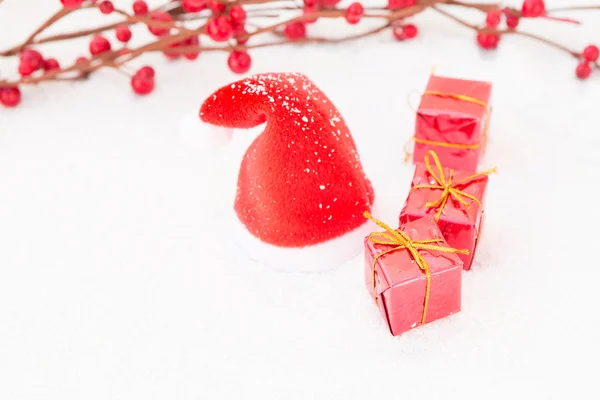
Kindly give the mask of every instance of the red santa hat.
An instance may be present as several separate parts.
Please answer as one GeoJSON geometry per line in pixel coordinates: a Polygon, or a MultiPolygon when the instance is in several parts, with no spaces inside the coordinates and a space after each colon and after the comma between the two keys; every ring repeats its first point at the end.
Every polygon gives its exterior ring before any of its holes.
{"type": "Polygon", "coordinates": [[[234,211],[247,232],[240,242],[251,256],[279,268],[309,270],[333,267],[344,259],[361,252],[365,232],[356,230],[365,223],[363,212],[371,210],[374,197],[372,186],[364,172],[351,134],[339,112],[329,99],[305,75],[294,73],[275,73],[253,76],[225,86],[207,98],[200,108],[200,119],[226,133],[230,130],[248,129],[264,124],[264,130],[253,142],[244,155],[239,172],[234,211]]]}

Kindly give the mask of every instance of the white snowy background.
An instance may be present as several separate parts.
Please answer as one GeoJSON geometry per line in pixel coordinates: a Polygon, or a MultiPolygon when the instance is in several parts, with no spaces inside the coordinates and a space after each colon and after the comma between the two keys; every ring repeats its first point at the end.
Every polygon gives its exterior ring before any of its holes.
{"type": "MultiPolygon", "coordinates": [[[[305,72],[329,95],[347,120],[376,191],[378,216],[394,223],[408,191],[412,168],[402,163],[402,147],[413,129],[414,114],[407,105],[407,93],[422,90],[434,64],[439,74],[493,81],[494,109],[490,142],[483,166],[500,166],[490,182],[484,235],[473,270],[463,275],[463,312],[395,338],[391,336],[364,288],[362,254],[332,272],[317,274],[285,274],[249,262],[225,240],[231,230],[225,218],[233,202],[236,170],[249,138],[235,138],[232,147],[219,154],[205,152],[178,130],[181,118],[197,111],[203,99],[218,87],[238,78],[227,70],[225,53],[202,54],[196,62],[168,62],[159,53],[139,60],[136,65],[152,64],[157,70],[157,91],[144,99],[134,96],[125,77],[108,69],[83,82],[23,87],[23,104],[16,109],[0,109],[0,398],[57,400],[208,399],[547,399],[596,398],[600,349],[598,200],[600,73],[583,83],[574,78],[576,60],[551,48],[522,37],[505,37],[498,52],[484,53],[475,45],[474,33],[430,11],[414,18],[421,32],[413,42],[397,43],[387,33],[358,42],[332,46],[290,46],[254,51],[252,72],[295,71],[305,72]]],[[[5,0],[0,6],[0,47],[5,48],[25,37],[58,7],[58,0],[5,0]]],[[[568,13],[584,22],[580,27],[541,20],[523,22],[522,29],[549,36],[577,50],[600,39],[600,12],[568,13]]],[[[43,53],[66,63],[88,51],[86,40],[42,47],[43,53]]],[[[50,32],[68,31],[113,19],[91,11],[88,17],[65,20],[50,32]]],[[[357,30],[329,20],[309,27],[311,32],[343,34],[357,30]]],[[[1,76],[14,76],[15,61],[0,60],[1,76]]],[[[133,34],[139,44],[148,38],[143,28],[133,34]]],[[[547,1],[549,7],[576,3],[567,1],[547,1]]],[[[461,17],[473,19],[477,14],[458,12],[461,17]]]]}

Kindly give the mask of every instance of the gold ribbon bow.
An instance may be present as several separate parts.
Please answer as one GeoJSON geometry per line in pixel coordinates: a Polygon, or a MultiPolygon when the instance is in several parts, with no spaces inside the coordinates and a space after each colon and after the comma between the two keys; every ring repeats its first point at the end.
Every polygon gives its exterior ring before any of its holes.
{"type": "Polygon", "coordinates": [[[372,217],[370,213],[365,211],[363,215],[365,218],[369,219],[387,232],[374,232],[368,235],[368,239],[374,244],[378,245],[395,246],[378,254],[373,258],[372,267],[373,292],[375,302],[377,303],[375,272],[375,267],[379,258],[389,253],[401,250],[407,250],[420,268],[426,274],[426,290],[421,324],[425,324],[430,294],[430,286],[431,282],[430,267],[426,260],[419,250],[432,250],[449,253],[469,254],[469,250],[459,250],[445,246],[436,245],[435,243],[445,243],[444,239],[438,238],[414,241],[405,233],[399,229],[395,230],[383,222],[372,217]]]}
{"type": "Polygon", "coordinates": [[[435,221],[438,222],[445,207],[450,197],[454,197],[458,202],[468,208],[469,204],[465,198],[474,201],[481,207],[481,202],[476,197],[461,190],[457,187],[470,183],[474,179],[496,172],[497,168],[493,168],[489,170],[474,174],[467,177],[456,182],[452,182],[454,170],[450,169],[448,177],[445,176],[443,167],[436,153],[431,149],[426,155],[424,160],[429,173],[437,183],[437,185],[415,185],[410,189],[439,189],[443,191],[438,200],[425,203],[427,208],[438,207],[438,210],[435,216],[435,221]],[[433,159],[438,173],[434,171],[429,159],[430,155],[433,159]]]}
{"type": "Polygon", "coordinates": [[[488,107],[487,103],[483,101],[473,97],[459,94],[435,91],[425,91],[422,95],[429,95],[453,99],[480,105],[486,110],[486,121],[483,130],[482,138],[480,142],[472,144],[466,144],[442,142],[418,138],[414,136],[405,144],[405,158],[404,162],[407,162],[411,154],[407,148],[411,141],[413,140],[417,143],[422,144],[450,148],[455,148],[471,150],[486,144],[489,123],[489,119],[491,111],[488,107]]]}

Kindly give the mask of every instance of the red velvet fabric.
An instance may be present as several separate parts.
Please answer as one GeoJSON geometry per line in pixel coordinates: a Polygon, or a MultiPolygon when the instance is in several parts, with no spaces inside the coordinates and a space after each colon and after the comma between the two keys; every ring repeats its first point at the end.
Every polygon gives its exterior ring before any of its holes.
{"type": "Polygon", "coordinates": [[[240,168],[235,210],[240,220],[252,234],[267,243],[283,247],[301,247],[322,243],[351,231],[364,223],[363,212],[370,210],[374,197],[372,186],[364,172],[352,137],[341,115],[328,98],[305,75],[293,73],[274,73],[253,76],[225,86],[206,99],[200,110],[200,120],[214,125],[231,128],[251,128],[266,122],[265,128],[247,150],[240,168]]]}

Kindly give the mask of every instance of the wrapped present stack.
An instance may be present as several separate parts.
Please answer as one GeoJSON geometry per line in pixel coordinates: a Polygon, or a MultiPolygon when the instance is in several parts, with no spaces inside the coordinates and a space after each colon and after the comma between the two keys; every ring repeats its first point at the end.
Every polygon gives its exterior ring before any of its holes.
{"type": "Polygon", "coordinates": [[[414,145],[413,156],[415,171],[408,197],[399,215],[398,228],[393,228],[365,212],[365,217],[371,220],[384,231],[371,233],[365,240],[365,280],[367,288],[393,335],[397,335],[419,326],[457,313],[461,308],[461,283],[462,271],[471,269],[482,230],[484,213],[484,199],[489,176],[495,169],[475,172],[487,144],[490,117],[491,83],[431,76],[417,112],[415,130],[411,141],[414,145]]]}

